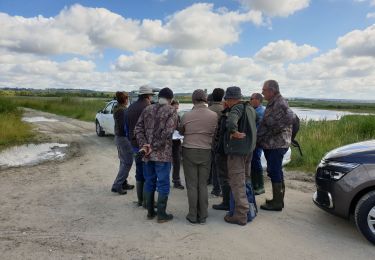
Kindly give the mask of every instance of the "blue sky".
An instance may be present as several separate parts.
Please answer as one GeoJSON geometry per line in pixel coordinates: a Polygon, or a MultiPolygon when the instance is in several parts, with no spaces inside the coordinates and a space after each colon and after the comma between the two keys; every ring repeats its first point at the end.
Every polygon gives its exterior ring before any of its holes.
{"type": "Polygon", "coordinates": [[[285,94],[289,96],[305,96],[340,98],[365,98],[375,86],[370,84],[374,79],[372,63],[375,56],[375,46],[368,39],[374,39],[375,1],[371,0],[286,0],[283,7],[278,0],[228,0],[199,2],[195,1],[150,0],[146,1],[8,1],[0,0],[1,23],[6,24],[5,29],[0,29],[0,54],[7,58],[0,59],[4,75],[0,77],[0,87],[10,86],[43,88],[52,87],[87,88],[102,90],[114,90],[125,85],[126,90],[135,89],[141,84],[167,85],[176,91],[191,91],[197,87],[212,89],[218,86],[240,85],[252,91],[259,89],[263,81],[271,77],[285,85],[285,94]],[[154,21],[151,27],[144,26],[146,20],[154,21]],[[353,43],[351,36],[353,32],[359,40],[353,43]],[[86,17],[74,25],[76,17],[86,17]],[[25,76],[28,72],[33,76],[28,81],[25,76]],[[62,37],[58,41],[48,37],[62,37]],[[106,28],[99,28],[102,21],[106,28]],[[354,69],[352,64],[361,64],[354,69]],[[24,18],[20,22],[15,16],[24,18]],[[338,61],[334,65],[328,61],[338,61]],[[126,19],[133,25],[127,24],[126,19]]]}

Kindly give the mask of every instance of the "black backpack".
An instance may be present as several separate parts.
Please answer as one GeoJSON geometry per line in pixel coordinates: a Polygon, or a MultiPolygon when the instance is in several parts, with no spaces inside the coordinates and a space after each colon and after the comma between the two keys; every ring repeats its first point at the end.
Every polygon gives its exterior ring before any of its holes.
{"type": "Polygon", "coordinates": [[[295,140],[297,134],[300,128],[300,121],[299,117],[295,114],[294,114],[292,126],[292,133],[291,142],[292,146],[297,147],[301,155],[302,156],[303,156],[302,151],[300,145],[297,140],[295,140]]]}

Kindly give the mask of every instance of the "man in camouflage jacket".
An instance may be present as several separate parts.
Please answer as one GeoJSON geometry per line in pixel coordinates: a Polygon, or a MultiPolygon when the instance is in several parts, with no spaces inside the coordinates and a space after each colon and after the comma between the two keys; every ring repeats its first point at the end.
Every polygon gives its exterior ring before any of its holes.
{"type": "Polygon", "coordinates": [[[135,133],[139,146],[144,153],[144,161],[145,193],[148,212],[147,219],[153,219],[156,215],[154,208],[154,195],[156,188],[159,194],[157,205],[157,212],[158,222],[162,223],[170,220],[174,217],[170,214],[166,214],[166,209],[170,187],[169,176],[171,168],[172,156],[172,135],[177,126],[178,117],[175,109],[170,104],[173,97],[173,92],[168,88],[164,88],[158,93],[159,100],[157,104],[150,105],[144,109],[135,127],[135,133]]]}
{"type": "Polygon", "coordinates": [[[279,86],[277,82],[273,80],[269,80],[264,83],[262,93],[268,102],[263,119],[258,129],[257,138],[257,144],[263,149],[265,157],[267,161],[267,169],[268,175],[271,179],[273,192],[273,200],[266,200],[265,204],[261,205],[261,209],[277,211],[281,211],[284,206],[284,201],[285,189],[284,178],[282,168],[282,164],[283,158],[291,143],[292,127],[293,118],[294,114],[288,105],[288,103],[281,95],[279,91],[279,86]]]}

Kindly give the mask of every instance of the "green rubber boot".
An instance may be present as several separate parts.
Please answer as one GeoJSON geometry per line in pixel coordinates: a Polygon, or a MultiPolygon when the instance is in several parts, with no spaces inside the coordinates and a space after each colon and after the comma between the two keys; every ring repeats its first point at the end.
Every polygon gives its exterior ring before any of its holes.
{"type": "Polygon", "coordinates": [[[254,176],[256,183],[256,188],[254,188],[254,194],[257,195],[263,194],[265,193],[264,184],[263,172],[261,171],[259,172],[254,172],[254,176]]]}
{"type": "Polygon", "coordinates": [[[252,170],[251,175],[251,181],[252,187],[254,191],[257,189],[258,189],[258,184],[256,172],[253,172],[252,170]]]}
{"type": "MultiPolygon", "coordinates": [[[[285,183],[286,182],[282,181],[282,196],[283,200],[282,204],[282,208],[284,208],[284,207],[285,203],[284,205],[285,190],[285,183]]],[[[272,202],[273,199],[269,200],[270,199],[266,199],[266,203],[268,203],[272,202]]]]}
{"type": "Polygon", "coordinates": [[[146,200],[146,207],[148,212],[147,217],[149,220],[153,219],[156,215],[154,204],[154,192],[144,192],[146,200]]]}
{"type": "Polygon", "coordinates": [[[143,191],[144,187],[144,182],[137,181],[136,184],[137,200],[137,202],[136,203],[138,207],[144,206],[143,205],[144,199],[144,195],[143,191]]]}
{"type": "Polygon", "coordinates": [[[270,201],[266,202],[260,206],[261,209],[271,211],[282,211],[283,205],[283,198],[282,183],[272,183],[273,197],[274,198],[270,201]]]}
{"type": "Polygon", "coordinates": [[[163,195],[159,193],[157,205],[157,222],[160,223],[164,223],[169,221],[173,219],[173,215],[171,214],[167,214],[166,211],[168,196],[164,195],[163,195]]]}

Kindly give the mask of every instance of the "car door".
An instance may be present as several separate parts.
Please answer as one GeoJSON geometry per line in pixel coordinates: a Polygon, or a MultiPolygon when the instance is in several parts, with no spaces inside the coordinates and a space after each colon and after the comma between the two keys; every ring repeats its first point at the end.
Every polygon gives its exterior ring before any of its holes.
{"type": "Polygon", "coordinates": [[[114,124],[111,122],[115,121],[113,119],[113,110],[114,102],[110,102],[104,109],[102,115],[102,123],[103,123],[102,127],[105,132],[109,134],[113,134],[114,132],[114,124]]]}

